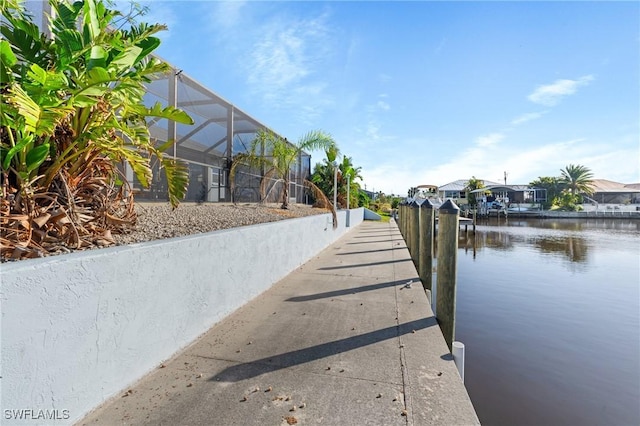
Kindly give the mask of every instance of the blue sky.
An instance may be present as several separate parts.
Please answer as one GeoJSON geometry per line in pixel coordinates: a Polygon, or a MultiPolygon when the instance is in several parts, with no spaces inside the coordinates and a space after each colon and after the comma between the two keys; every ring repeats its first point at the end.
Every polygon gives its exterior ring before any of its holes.
{"type": "MultiPolygon", "coordinates": [[[[291,141],[311,130],[320,128],[332,134],[343,153],[361,168],[367,189],[405,195],[409,187],[424,184],[441,185],[457,179],[474,177],[501,182],[506,170],[508,184],[525,184],[540,176],[557,176],[568,163],[588,166],[596,177],[627,183],[640,182],[640,6],[638,2],[566,2],[288,1],[143,1],[151,10],[142,20],[169,25],[157,54],[291,141]]],[[[313,162],[323,160],[324,152],[314,152],[313,162]]]]}

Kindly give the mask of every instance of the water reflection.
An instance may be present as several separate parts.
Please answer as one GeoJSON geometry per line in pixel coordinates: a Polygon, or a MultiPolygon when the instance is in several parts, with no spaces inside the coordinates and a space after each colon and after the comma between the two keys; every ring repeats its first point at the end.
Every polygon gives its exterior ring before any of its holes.
{"type": "Polygon", "coordinates": [[[558,254],[563,255],[570,261],[583,263],[588,260],[587,252],[589,247],[587,241],[583,238],[571,236],[563,238],[542,238],[538,239],[533,242],[534,246],[543,253],[550,254],[558,254]]]}
{"type": "Polygon", "coordinates": [[[485,248],[489,248],[501,251],[511,251],[515,245],[527,245],[536,249],[544,254],[559,256],[571,262],[585,263],[588,259],[588,255],[589,245],[586,239],[575,235],[551,236],[520,235],[505,231],[497,231],[489,230],[479,227],[474,236],[473,232],[465,233],[460,234],[458,247],[465,250],[465,252],[473,251],[474,259],[478,252],[485,248]]]}
{"type": "Polygon", "coordinates": [[[640,424],[640,290],[640,220],[512,220],[479,224],[475,233],[461,231],[459,240],[456,338],[467,346],[466,385],[482,423],[493,425],[529,424],[534,425],[615,425],[640,424]]]}
{"type": "Polygon", "coordinates": [[[521,218],[499,219],[499,221],[495,219],[481,221],[477,222],[480,226],[509,228],[518,227],[559,230],[566,231],[587,231],[591,230],[600,231],[616,231],[632,233],[640,233],[640,220],[612,219],[551,219],[529,218],[525,219],[521,218]]]}

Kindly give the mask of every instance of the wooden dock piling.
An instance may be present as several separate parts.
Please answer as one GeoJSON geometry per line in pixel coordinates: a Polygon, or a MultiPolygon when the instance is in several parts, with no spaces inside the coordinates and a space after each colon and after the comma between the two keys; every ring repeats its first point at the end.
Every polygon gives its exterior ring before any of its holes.
{"type": "Polygon", "coordinates": [[[420,241],[419,214],[420,214],[420,205],[414,198],[408,206],[409,208],[410,235],[409,242],[409,249],[411,257],[417,270],[419,267],[419,263],[420,255],[419,251],[420,241]]]}
{"type": "Polygon", "coordinates": [[[455,339],[455,320],[456,298],[458,236],[459,228],[458,222],[460,209],[450,200],[446,200],[438,211],[438,221],[437,278],[436,309],[436,317],[450,351],[452,350],[452,344],[455,339]]]}
{"type": "Polygon", "coordinates": [[[406,217],[407,217],[406,212],[406,208],[407,204],[406,200],[403,200],[399,203],[398,208],[399,212],[400,226],[399,228],[402,235],[406,242],[407,238],[407,234],[406,229],[407,229],[406,222],[407,222],[406,217]]]}
{"type": "Polygon", "coordinates": [[[433,204],[427,199],[420,205],[419,212],[419,261],[418,272],[424,289],[430,295],[432,288],[433,249],[434,233],[435,212],[433,204]]]}
{"type": "Polygon", "coordinates": [[[473,234],[475,235],[476,230],[477,216],[477,212],[475,208],[474,207],[473,214],[473,225],[472,230],[473,228],[473,234]]]}

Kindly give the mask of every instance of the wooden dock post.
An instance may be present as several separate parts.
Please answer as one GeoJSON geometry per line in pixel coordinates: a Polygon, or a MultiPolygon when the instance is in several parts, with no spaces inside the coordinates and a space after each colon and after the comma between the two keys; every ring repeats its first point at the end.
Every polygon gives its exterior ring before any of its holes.
{"type": "Polygon", "coordinates": [[[423,287],[429,296],[429,300],[431,301],[433,258],[433,250],[434,230],[435,214],[433,204],[427,199],[420,204],[419,225],[419,264],[418,271],[423,287]]]}
{"type": "Polygon", "coordinates": [[[403,238],[405,238],[404,227],[404,209],[405,201],[403,200],[398,203],[398,219],[397,224],[400,232],[403,238]]]}
{"type": "Polygon", "coordinates": [[[408,237],[409,239],[408,233],[409,229],[408,212],[408,203],[405,199],[403,207],[403,235],[406,243],[407,242],[408,244],[408,237]]]}
{"type": "Polygon", "coordinates": [[[438,212],[438,229],[437,270],[436,317],[450,351],[452,350],[452,344],[455,339],[455,320],[456,298],[457,266],[458,230],[459,208],[450,199],[443,203],[438,212]]]}
{"type": "Polygon", "coordinates": [[[410,254],[416,269],[419,267],[419,261],[420,257],[419,252],[419,245],[420,235],[419,224],[420,204],[414,199],[408,204],[409,210],[410,233],[409,244],[409,248],[410,254]]]}
{"type": "Polygon", "coordinates": [[[402,224],[403,226],[402,220],[403,208],[402,203],[399,203],[397,208],[398,214],[397,218],[396,223],[401,234],[402,236],[402,224]]]}
{"type": "Polygon", "coordinates": [[[403,202],[403,235],[408,248],[408,241],[409,237],[408,233],[409,229],[408,210],[408,203],[405,199],[403,202]]]}
{"type": "Polygon", "coordinates": [[[473,211],[473,223],[472,230],[473,228],[473,233],[475,236],[476,229],[477,213],[475,208],[473,211]]]}

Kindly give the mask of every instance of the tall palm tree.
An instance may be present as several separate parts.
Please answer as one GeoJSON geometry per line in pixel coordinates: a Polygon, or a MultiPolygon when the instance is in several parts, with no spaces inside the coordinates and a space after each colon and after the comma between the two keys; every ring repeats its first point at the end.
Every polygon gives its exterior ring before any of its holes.
{"type": "Polygon", "coordinates": [[[235,174],[236,167],[242,164],[252,167],[265,166],[265,175],[275,175],[283,182],[282,201],[281,209],[287,209],[289,204],[290,170],[299,158],[300,152],[324,149],[326,152],[336,145],[330,134],[319,130],[311,131],[301,137],[296,144],[290,142],[271,131],[263,128],[258,130],[249,150],[235,161],[230,174],[232,179],[235,174]]]}
{"type": "Polygon", "coordinates": [[[347,193],[349,191],[349,203],[350,207],[356,207],[358,204],[358,198],[357,193],[359,189],[359,184],[357,183],[357,179],[362,179],[361,173],[361,167],[354,167],[351,157],[344,156],[342,161],[338,166],[338,179],[340,204],[346,207],[347,193]]]}
{"type": "Polygon", "coordinates": [[[590,169],[584,166],[570,164],[561,170],[561,175],[560,180],[566,187],[570,191],[572,195],[576,195],[578,193],[593,194],[594,190],[592,181],[593,175],[590,169]]]}

